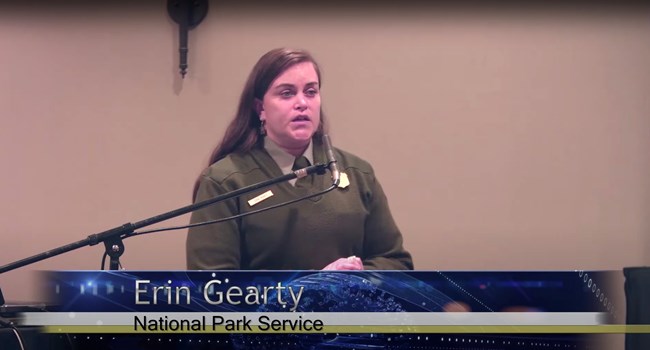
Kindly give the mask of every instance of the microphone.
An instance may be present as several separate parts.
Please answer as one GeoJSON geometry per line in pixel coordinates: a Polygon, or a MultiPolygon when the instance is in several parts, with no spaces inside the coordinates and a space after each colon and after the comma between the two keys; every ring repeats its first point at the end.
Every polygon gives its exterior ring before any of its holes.
{"type": "Polygon", "coordinates": [[[340,182],[340,172],[334,154],[329,136],[326,133],[323,137],[324,144],[328,161],[328,166],[330,170],[333,184],[334,186],[338,186],[340,182]]]}

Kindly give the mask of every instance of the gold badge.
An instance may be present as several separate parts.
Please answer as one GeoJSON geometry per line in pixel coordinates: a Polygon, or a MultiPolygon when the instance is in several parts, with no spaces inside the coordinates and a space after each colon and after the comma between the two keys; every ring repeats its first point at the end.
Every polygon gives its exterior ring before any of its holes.
{"type": "Polygon", "coordinates": [[[346,173],[340,173],[340,180],[338,186],[338,187],[343,189],[348,187],[350,184],[349,178],[348,177],[346,173]]]}

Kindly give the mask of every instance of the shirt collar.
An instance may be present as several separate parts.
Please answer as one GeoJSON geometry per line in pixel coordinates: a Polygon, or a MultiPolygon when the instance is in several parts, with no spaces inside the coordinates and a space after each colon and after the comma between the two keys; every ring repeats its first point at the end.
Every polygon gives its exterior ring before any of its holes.
{"type": "MultiPolygon", "coordinates": [[[[287,174],[292,172],[292,168],[296,157],[290,154],[285,151],[268,137],[264,137],[264,147],[267,152],[280,168],[283,174],[287,174]]],[[[310,139],[310,142],[307,148],[303,154],[309,161],[312,165],[314,164],[313,153],[313,143],[310,139]]]]}

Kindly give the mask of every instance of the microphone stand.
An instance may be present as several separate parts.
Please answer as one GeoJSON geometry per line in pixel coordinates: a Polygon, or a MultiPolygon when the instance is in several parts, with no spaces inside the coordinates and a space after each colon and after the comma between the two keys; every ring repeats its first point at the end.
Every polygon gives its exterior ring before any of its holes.
{"type": "MultiPolygon", "coordinates": [[[[324,175],[327,168],[331,170],[333,183],[331,188],[322,193],[326,192],[338,186],[339,180],[339,173],[328,136],[326,134],[324,140],[327,150],[328,164],[318,163],[275,178],[264,181],[205,200],[133,223],[127,223],[109,230],[89,235],[87,238],[26,258],[10,263],[0,267],[0,274],[56,256],[86,246],[91,246],[103,243],[105,247],[105,254],[110,257],[109,270],[118,270],[120,266],[119,258],[125,250],[123,239],[137,235],[135,230],[194,211],[213,204],[282,182],[316,173],[320,175],[324,175]]],[[[20,335],[11,322],[0,318],[0,327],[10,327],[15,331],[22,348],[22,341],[20,335]]],[[[0,288],[0,306],[5,305],[0,288]]],[[[287,205],[294,201],[290,201],[280,205],[287,205]]],[[[273,206],[265,209],[272,209],[273,206]]],[[[151,230],[155,232],[159,230],[151,230]]]]}
{"type": "Polygon", "coordinates": [[[158,215],[133,223],[129,223],[98,233],[92,234],[82,240],[69,244],[23,259],[10,263],[0,267],[0,274],[37,262],[86,246],[92,246],[100,243],[104,243],[106,253],[110,258],[110,270],[118,270],[120,265],[119,258],[125,250],[124,246],[123,239],[132,236],[135,230],[163,221],[188,213],[195,211],[204,207],[266,187],[285,181],[315,173],[323,175],[330,164],[325,164],[319,163],[282,176],[238,189],[225,194],[180,208],[158,215]]]}

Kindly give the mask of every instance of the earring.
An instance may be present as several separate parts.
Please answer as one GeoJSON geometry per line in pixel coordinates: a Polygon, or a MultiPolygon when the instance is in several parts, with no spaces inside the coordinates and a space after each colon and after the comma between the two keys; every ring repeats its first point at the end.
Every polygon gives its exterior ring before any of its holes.
{"type": "Polygon", "coordinates": [[[265,120],[260,120],[259,135],[264,136],[266,135],[265,122],[265,120]]]}

